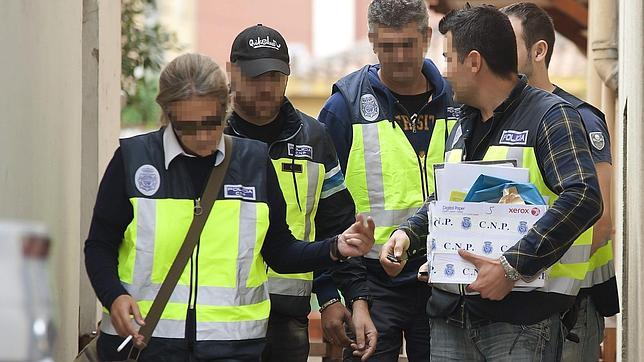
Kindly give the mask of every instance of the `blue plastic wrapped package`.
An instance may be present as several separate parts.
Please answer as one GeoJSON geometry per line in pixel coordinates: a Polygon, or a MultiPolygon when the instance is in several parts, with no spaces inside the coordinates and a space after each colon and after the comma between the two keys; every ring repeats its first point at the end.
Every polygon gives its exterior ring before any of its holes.
{"type": "Polygon", "coordinates": [[[525,204],[532,205],[545,205],[546,203],[534,184],[530,183],[519,183],[504,179],[485,175],[480,175],[470,189],[464,200],[466,202],[477,202],[498,203],[501,198],[506,194],[508,189],[515,189],[518,194],[525,204]]]}

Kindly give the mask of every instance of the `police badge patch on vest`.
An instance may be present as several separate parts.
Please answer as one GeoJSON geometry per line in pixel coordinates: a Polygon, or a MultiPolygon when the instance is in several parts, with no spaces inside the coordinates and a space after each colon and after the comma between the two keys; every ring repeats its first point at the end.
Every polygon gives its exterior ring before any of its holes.
{"type": "Polygon", "coordinates": [[[447,107],[446,109],[447,115],[447,119],[449,119],[458,120],[460,115],[460,107],[447,107]]]}
{"type": "Polygon", "coordinates": [[[311,146],[307,145],[295,145],[291,143],[287,143],[287,150],[288,156],[300,158],[308,158],[312,160],[313,158],[313,149],[311,146]]]}
{"type": "Polygon", "coordinates": [[[604,134],[601,132],[590,132],[589,135],[590,141],[593,147],[600,151],[605,147],[605,141],[604,134]]]}
{"type": "Polygon", "coordinates": [[[529,130],[522,131],[508,130],[504,130],[499,140],[499,144],[510,145],[526,145],[528,140],[528,136],[529,130]]]}
{"type": "Polygon", "coordinates": [[[224,185],[224,197],[227,198],[241,199],[246,200],[255,201],[256,199],[255,186],[231,185],[224,185]]]}
{"type": "Polygon", "coordinates": [[[146,164],[139,167],[135,173],[134,179],[136,188],[142,194],[146,196],[151,196],[155,194],[158,190],[160,186],[160,175],[158,171],[153,165],[146,164]]]}
{"type": "Polygon", "coordinates": [[[368,121],[371,122],[375,121],[378,117],[379,113],[379,106],[377,101],[374,95],[370,94],[363,94],[360,99],[360,112],[363,118],[368,121]]]}

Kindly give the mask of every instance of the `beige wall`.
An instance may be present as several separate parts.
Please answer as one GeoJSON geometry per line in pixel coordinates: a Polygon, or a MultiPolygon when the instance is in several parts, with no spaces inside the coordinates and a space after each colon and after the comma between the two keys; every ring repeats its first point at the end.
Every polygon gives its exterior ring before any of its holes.
{"type": "Polygon", "coordinates": [[[86,238],[90,223],[99,181],[117,145],[120,127],[120,63],[121,59],[120,26],[120,2],[116,1],[83,0],[82,55],[82,97],[81,186],[80,215],[80,242],[78,252],[80,256],[79,313],[79,335],[87,334],[96,329],[97,315],[97,301],[85,272],[82,241],[86,238]]]}
{"type": "Polygon", "coordinates": [[[80,213],[81,83],[81,2],[70,0],[51,2],[19,0],[2,1],[0,13],[0,65],[0,107],[3,111],[0,120],[0,217],[43,220],[51,231],[55,243],[53,249],[53,267],[58,283],[54,292],[60,307],[60,322],[58,360],[69,360],[75,351],[71,342],[75,338],[78,323],[79,241],[80,213]]]}
{"type": "MultiPolygon", "coordinates": [[[[56,361],[71,361],[76,354],[79,317],[80,248],[86,232],[81,222],[82,214],[87,211],[87,200],[94,197],[98,171],[98,160],[104,158],[104,153],[99,151],[99,129],[104,127],[98,122],[99,114],[113,116],[111,128],[118,127],[118,113],[111,112],[114,102],[93,100],[101,94],[106,98],[116,97],[118,106],[118,79],[120,61],[114,62],[118,57],[120,24],[118,10],[112,13],[111,25],[101,28],[101,38],[113,47],[102,56],[100,46],[90,52],[97,64],[113,63],[103,79],[117,79],[115,84],[111,80],[91,94],[83,96],[83,61],[92,61],[90,56],[83,57],[83,2],[71,0],[46,1],[34,0],[5,0],[0,3],[0,106],[2,112],[0,119],[0,218],[13,218],[39,220],[46,224],[53,238],[52,269],[56,283],[54,294],[58,307],[57,319],[59,325],[56,361]],[[88,102],[96,101],[95,112],[83,118],[83,101],[88,102]],[[93,158],[84,163],[84,151],[93,158]],[[93,187],[84,187],[88,181],[93,187]]],[[[99,18],[106,13],[99,11],[99,18]]]]}
{"type": "Polygon", "coordinates": [[[617,154],[617,164],[622,167],[618,174],[616,189],[620,191],[617,196],[619,207],[616,213],[617,224],[616,237],[616,248],[623,246],[623,262],[617,273],[622,272],[621,278],[622,302],[623,311],[617,328],[619,341],[618,360],[627,361],[644,361],[644,287],[644,226],[643,220],[644,185],[642,181],[644,174],[644,125],[642,121],[644,116],[644,25],[641,21],[644,17],[644,5],[641,1],[619,0],[619,97],[616,120],[617,140],[619,147],[617,154]]]}

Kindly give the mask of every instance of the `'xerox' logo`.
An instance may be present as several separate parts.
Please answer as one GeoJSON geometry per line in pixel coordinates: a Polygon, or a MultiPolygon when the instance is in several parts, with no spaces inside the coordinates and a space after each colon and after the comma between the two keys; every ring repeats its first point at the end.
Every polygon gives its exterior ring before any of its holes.
{"type": "Polygon", "coordinates": [[[509,208],[508,211],[509,214],[529,214],[530,212],[528,209],[524,208],[509,208]]]}

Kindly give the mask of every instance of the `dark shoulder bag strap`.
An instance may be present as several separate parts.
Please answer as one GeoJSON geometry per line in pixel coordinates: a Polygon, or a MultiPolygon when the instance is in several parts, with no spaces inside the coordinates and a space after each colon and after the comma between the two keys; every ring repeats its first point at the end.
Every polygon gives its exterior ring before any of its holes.
{"type": "MultiPolygon", "coordinates": [[[[146,316],[144,325],[140,328],[139,332],[144,338],[144,343],[148,343],[168,301],[184,269],[187,264],[200,237],[202,231],[213,207],[214,203],[223,184],[224,178],[232,156],[232,146],[233,142],[230,136],[223,135],[225,144],[225,156],[223,161],[220,165],[213,168],[201,199],[202,207],[202,213],[195,212],[193,219],[183,243],[177,254],[159,291],[152,304],[149,312],[146,316]]],[[[130,351],[128,361],[137,361],[142,350],[133,346],[130,351]]]]}

